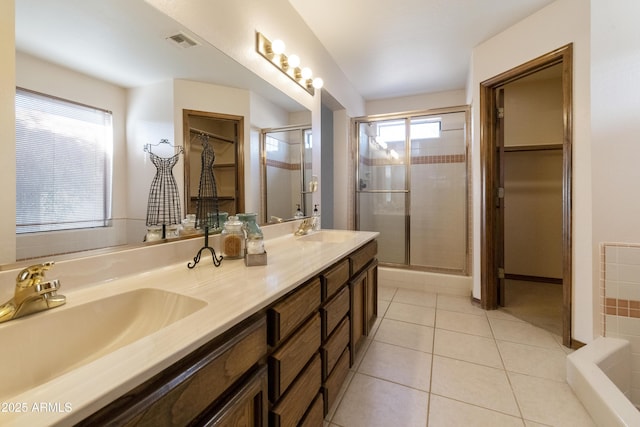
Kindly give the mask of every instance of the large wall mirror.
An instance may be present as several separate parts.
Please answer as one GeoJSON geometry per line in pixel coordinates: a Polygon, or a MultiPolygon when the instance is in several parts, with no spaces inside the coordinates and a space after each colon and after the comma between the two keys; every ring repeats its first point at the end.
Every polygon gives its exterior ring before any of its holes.
{"type": "MultiPolygon", "coordinates": [[[[288,125],[288,115],[305,110],[300,104],[272,86],[231,58],[146,2],[126,0],[93,1],[61,0],[46,2],[39,0],[15,0],[16,64],[17,85],[66,99],[83,102],[65,93],[57,94],[57,89],[76,94],[90,94],[93,98],[87,105],[100,107],[105,93],[113,107],[116,142],[113,173],[114,224],[101,230],[86,230],[71,238],[66,235],[27,235],[17,237],[17,260],[62,254],[66,257],[82,256],[82,251],[120,249],[143,244],[145,211],[149,189],[155,170],[142,148],[144,143],[156,143],[162,138],[168,138],[174,145],[184,145],[184,155],[173,172],[180,187],[183,217],[194,210],[193,196],[197,197],[200,168],[198,145],[191,142],[201,134],[209,134],[209,141],[216,145],[216,177],[222,209],[231,213],[261,209],[260,172],[249,173],[248,168],[259,168],[258,139],[246,134],[246,130],[288,125]],[[212,98],[197,90],[175,96],[175,83],[177,79],[213,87],[247,91],[258,96],[217,99],[217,106],[206,109],[212,98]],[[174,33],[194,36],[199,43],[190,49],[179,48],[169,40],[174,33]],[[86,86],[83,76],[105,83],[106,89],[86,86]],[[52,77],[50,67],[69,71],[63,78],[52,77]],[[145,133],[142,125],[154,128],[159,135],[145,133]],[[137,102],[144,91],[149,95],[144,103],[137,102]],[[179,115],[185,108],[192,108],[185,119],[179,115]],[[232,103],[235,109],[226,111],[224,106],[232,103]],[[162,93],[155,88],[166,83],[162,93]],[[192,96],[199,97],[196,102],[189,102],[192,96]],[[28,79],[33,85],[21,84],[28,79]],[[232,111],[237,115],[224,115],[232,111]]],[[[278,213],[286,219],[294,215],[289,210],[278,213]]]]}
{"type": "Polygon", "coordinates": [[[263,218],[264,223],[277,222],[292,218],[312,215],[312,193],[317,190],[317,178],[312,175],[312,133],[310,125],[267,129],[263,130],[261,136],[262,170],[264,186],[263,205],[263,218]]]}

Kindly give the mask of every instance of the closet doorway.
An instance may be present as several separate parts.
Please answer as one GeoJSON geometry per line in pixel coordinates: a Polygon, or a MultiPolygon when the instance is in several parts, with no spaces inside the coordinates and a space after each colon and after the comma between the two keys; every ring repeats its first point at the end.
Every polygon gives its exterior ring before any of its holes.
{"type": "Polygon", "coordinates": [[[514,315],[563,337],[563,345],[571,346],[571,44],[481,84],[481,149],[483,170],[482,231],[482,306],[487,309],[494,309],[500,306],[514,315]]]}
{"type": "Polygon", "coordinates": [[[203,140],[210,144],[215,154],[215,161],[213,165],[213,172],[217,190],[219,211],[233,215],[244,212],[244,138],[243,133],[245,117],[225,114],[183,109],[183,126],[185,157],[184,176],[185,211],[192,214],[196,214],[202,163],[203,140]]]}

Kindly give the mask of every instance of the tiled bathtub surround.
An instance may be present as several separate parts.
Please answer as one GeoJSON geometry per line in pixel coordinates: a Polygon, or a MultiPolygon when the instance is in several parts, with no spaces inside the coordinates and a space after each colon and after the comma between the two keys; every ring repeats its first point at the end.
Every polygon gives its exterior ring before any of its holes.
{"type": "Polygon", "coordinates": [[[600,291],[601,301],[600,310],[602,317],[602,336],[627,339],[631,344],[632,359],[631,386],[631,392],[629,398],[636,406],[640,406],[640,244],[604,243],[601,247],[601,260],[600,269],[601,287],[600,291]]]}

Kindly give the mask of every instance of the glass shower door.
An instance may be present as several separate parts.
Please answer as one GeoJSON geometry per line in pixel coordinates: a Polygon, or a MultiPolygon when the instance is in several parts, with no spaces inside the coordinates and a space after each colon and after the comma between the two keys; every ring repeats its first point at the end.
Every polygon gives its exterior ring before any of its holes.
{"type": "Polygon", "coordinates": [[[358,156],[356,199],[356,229],[379,232],[379,259],[382,264],[443,273],[467,274],[469,252],[467,148],[469,113],[467,108],[452,108],[400,116],[376,118],[372,117],[357,122],[358,156]]]}
{"type": "Polygon", "coordinates": [[[408,208],[408,171],[406,159],[407,120],[389,120],[385,121],[359,123],[359,147],[357,197],[357,230],[381,232],[378,238],[378,257],[381,262],[391,264],[407,264],[408,260],[407,242],[408,208]]]}
{"type": "Polygon", "coordinates": [[[410,183],[411,197],[410,228],[411,232],[410,247],[410,265],[446,272],[462,272],[466,269],[467,243],[467,194],[466,185],[467,181],[466,146],[465,134],[466,118],[465,112],[449,113],[411,118],[410,133],[411,159],[410,183]]]}

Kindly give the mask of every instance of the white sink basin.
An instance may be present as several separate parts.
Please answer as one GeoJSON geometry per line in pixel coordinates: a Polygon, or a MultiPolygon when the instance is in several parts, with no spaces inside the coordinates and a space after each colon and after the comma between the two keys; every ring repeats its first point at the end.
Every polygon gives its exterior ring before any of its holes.
{"type": "MultiPolygon", "coordinates": [[[[174,293],[155,289],[139,289],[72,307],[64,306],[0,324],[0,341],[4,349],[0,354],[0,399],[16,395],[37,386],[151,334],[193,313],[206,306],[206,302],[174,293]]],[[[67,305],[74,303],[68,299],[67,305]]]]}
{"type": "Polygon", "coordinates": [[[300,240],[305,241],[311,241],[327,243],[341,243],[348,240],[353,238],[354,235],[352,231],[340,230],[324,230],[320,231],[314,232],[313,233],[299,237],[300,240]]]}

